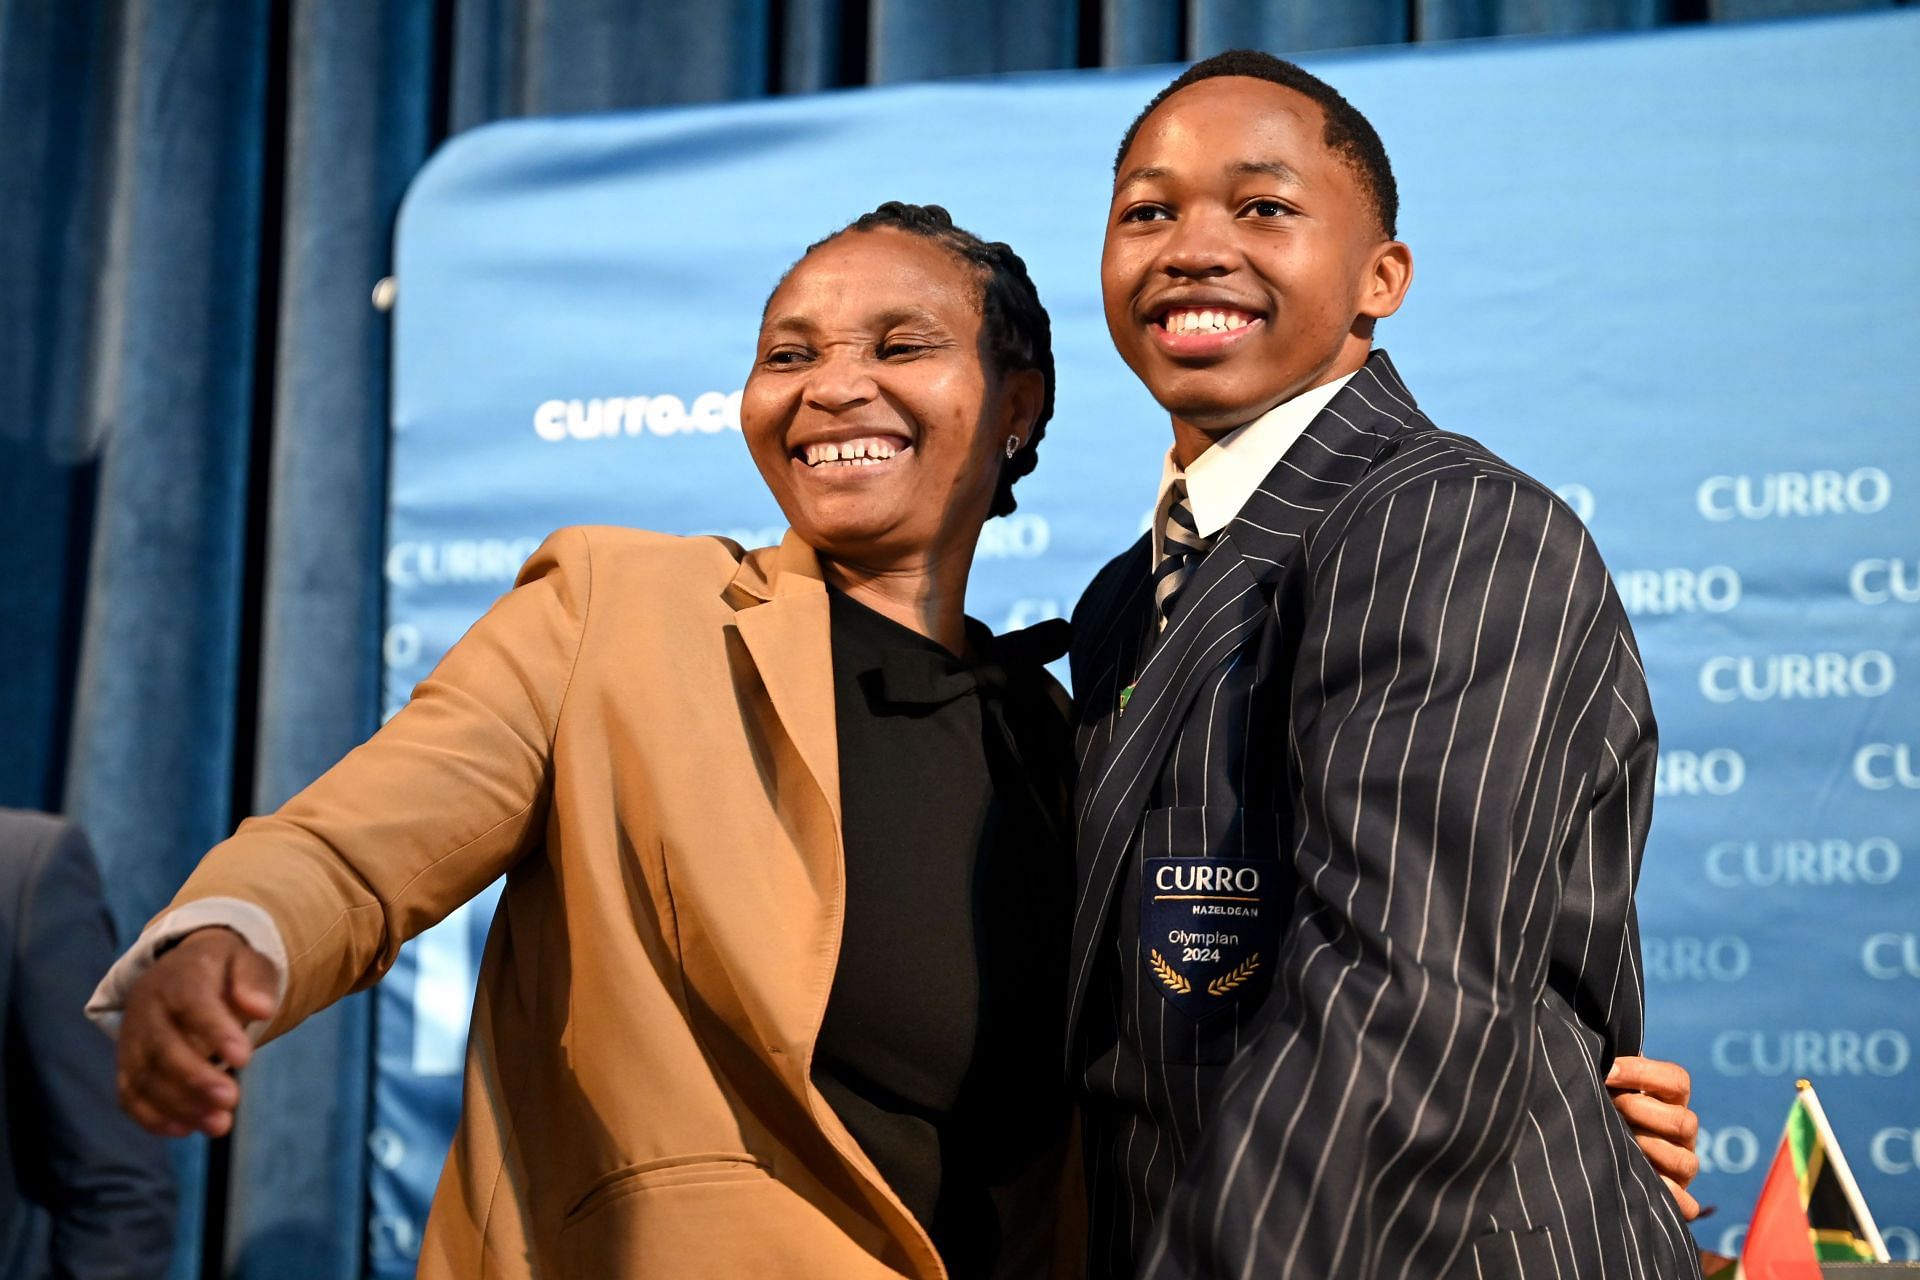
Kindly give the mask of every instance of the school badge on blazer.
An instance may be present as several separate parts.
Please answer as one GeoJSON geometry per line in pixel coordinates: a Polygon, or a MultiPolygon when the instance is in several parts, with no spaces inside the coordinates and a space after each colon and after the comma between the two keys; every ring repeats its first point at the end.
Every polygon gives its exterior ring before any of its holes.
{"type": "Polygon", "coordinates": [[[1273,967],[1278,934],[1277,887],[1273,860],[1205,857],[1151,857],[1143,860],[1140,914],[1141,955],[1152,987],[1196,1021],[1229,1009],[1254,992],[1264,990],[1273,967]]]}

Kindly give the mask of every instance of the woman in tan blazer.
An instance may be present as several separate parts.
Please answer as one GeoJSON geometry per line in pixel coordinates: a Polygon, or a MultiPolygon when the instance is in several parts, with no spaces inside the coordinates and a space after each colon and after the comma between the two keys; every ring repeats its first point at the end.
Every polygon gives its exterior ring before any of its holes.
{"type": "MultiPolygon", "coordinates": [[[[962,608],[974,543],[989,512],[1011,508],[1010,483],[1029,469],[1053,396],[1047,320],[1018,257],[953,228],[944,213],[897,209],[815,247],[774,293],[741,410],[749,447],[794,528],[774,549],[605,527],[559,530],[386,726],[275,814],[251,820],[207,856],[129,959],[125,979],[166,942],[192,932],[135,981],[121,1031],[124,1096],[135,1116],[162,1132],[225,1131],[238,1089],[205,1059],[247,1060],[242,1020],[263,1018],[265,1040],[386,972],[401,945],[501,876],[507,880],[480,971],[459,1126],[424,1234],[420,1276],[790,1277],[945,1276],[935,1244],[823,1096],[810,1068],[835,977],[846,901],[838,741],[828,585],[958,655],[972,646],[962,608]]],[[[1056,1028],[1031,1054],[1031,1078],[1060,1099],[1059,1140],[1035,1155],[1045,1187],[1058,1188],[1067,1147],[1056,1028]]],[[[1039,978],[1051,1007],[1064,989],[1064,962],[1039,978]]]]}
{"type": "MultiPolygon", "coordinates": [[[[208,1060],[243,1066],[252,1046],[384,974],[404,943],[503,874],[507,878],[482,965],[468,1054],[463,1114],[427,1224],[418,1273],[424,1278],[571,1276],[721,1279],[947,1276],[924,1196],[917,1213],[856,1137],[815,1061],[846,962],[850,868],[876,865],[854,843],[850,804],[891,781],[844,771],[846,692],[835,676],[844,601],[965,661],[993,645],[961,612],[974,543],[987,516],[1007,510],[1053,406],[1047,318],[1017,256],[955,229],[942,210],[889,205],[811,249],[770,297],[741,412],[749,447],[793,528],[775,549],[609,528],[561,529],[384,728],[274,815],[250,820],[207,857],[102,988],[98,1005],[121,1008],[121,1091],[128,1110],[161,1133],[228,1130],[238,1084],[208,1060]]],[[[1072,1183],[1056,1021],[1017,1087],[1001,1088],[988,1106],[1043,1099],[994,1142],[1019,1147],[1019,1168],[994,1174],[1025,1199],[989,1220],[998,1251],[949,1235],[971,1275],[1065,1274],[1078,1262],[1075,1214],[1053,1211],[1072,1183]]],[[[1057,1017],[1067,920],[1061,901],[1052,943],[1036,938],[1033,982],[1057,1017]]],[[[1006,884],[1065,884],[1071,845],[1055,839],[1006,884]]],[[[897,860],[917,857],[930,833],[911,829],[916,796],[900,794],[897,860]]],[[[906,973],[900,1003],[947,991],[934,975],[906,973]]],[[[984,1018],[974,997],[964,1009],[902,1009],[902,1019],[984,1018]]]]}

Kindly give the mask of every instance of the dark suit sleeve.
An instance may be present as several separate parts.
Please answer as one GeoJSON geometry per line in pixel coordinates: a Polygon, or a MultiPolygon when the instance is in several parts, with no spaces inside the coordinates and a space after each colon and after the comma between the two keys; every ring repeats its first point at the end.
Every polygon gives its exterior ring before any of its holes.
{"type": "Polygon", "coordinates": [[[1513,478],[1454,477],[1376,498],[1332,544],[1309,549],[1313,586],[1294,674],[1292,724],[1299,819],[1292,856],[1299,882],[1268,1005],[1272,1018],[1231,1066],[1223,1100],[1145,1256],[1152,1277],[1278,1275],[1434,1280],[1469,1262],[1473,1238],[1489,1229],[1477,1205],[1490,1178],[1505,1177],[1522,1128],[1561,881],[1558,852],[1594,790],[1611,695],[1606,571],[1578,523],[1539,489],[1513,478]]]}
{"type": "Polygon", "coordinates": [[[82,1013],[89,993],[116,953],[98,876],[85,838],[76,828],[64,827],[43,846],[28,879],[19,933],[9,1037],[20,1049],[8,1110],[26,1129],[15,1142],[25,1188],[53,1217],[52,1257],[55,1277],[157,1277],[165,1274],[171,1253],[176,1193],[164,1143],[141,1130],[120,1108],[116,1099],[114,1046],[82,1013]]]}

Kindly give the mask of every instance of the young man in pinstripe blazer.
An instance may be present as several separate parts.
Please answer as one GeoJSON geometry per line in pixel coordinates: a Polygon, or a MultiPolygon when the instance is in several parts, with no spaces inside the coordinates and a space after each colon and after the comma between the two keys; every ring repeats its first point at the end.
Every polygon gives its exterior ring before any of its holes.
{"type": "MultiPolygon", "coordinates": [[[[1412,277],[1389,166],[1374,130],[1337,92],[1288,63],[1242,51],[1198,64],[1151,104],[1121,146],[1102,268],[1107,322],[1121,354],[1172,416],[1173,440],[1153,531],[1099,574],[1076,609],[1072,680],[1080,701],[1079,890],[1073,941],[1070,1065],[1085,1090],[1095,1276],[1661,1278],[1699,1274],[1681,1213],[1608,1090],[1663,1080],[1661,1064],[1636,1063],[1644,1022],[1633,892],[1652,801],[1655,731],[1631,628],[1585,529],[1546,489],[1468,438],[1442,432],[1423,415],[1371,332],[1399,306],[1412,277]]],[[[1691,1154],[1645,1136],[1653,1157],[1690,1176],[1691,1154]]]]}

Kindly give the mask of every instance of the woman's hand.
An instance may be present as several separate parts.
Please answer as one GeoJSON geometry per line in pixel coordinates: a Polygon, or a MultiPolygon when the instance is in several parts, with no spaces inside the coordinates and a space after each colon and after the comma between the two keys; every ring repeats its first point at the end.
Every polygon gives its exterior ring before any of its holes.
{"type": "Polygon", "coordinates": [[[1689,1108],[1691,1083],[1689,1073],[1678,1064],[1634,1056],[1617,1058],[1606,1080],[1615,1105],[1627,1122],[1637,1144],[1665,1182],[1686,1220],[1691,1221],[1700,1216],[1700,1205],[1685,1189],[1700,1168],[1694,1147],[1699,1128],[1697,1115],[1689,1108]]]}
{"type": "Polygon", "coordinates": [[[270,1017],[275,1010],[277,977],[270,962],[231,930],[215,927],[197,930],[157,959],[128,992],[118,1039],[118,1094],[122,1107],[145,1128],[163,1137],[181,1137],[195,1131],[219,1138],[230,1131],[241,1090],[230,1072],[246,1065],[252,1051],[245,1024],[270,1017]]]}

